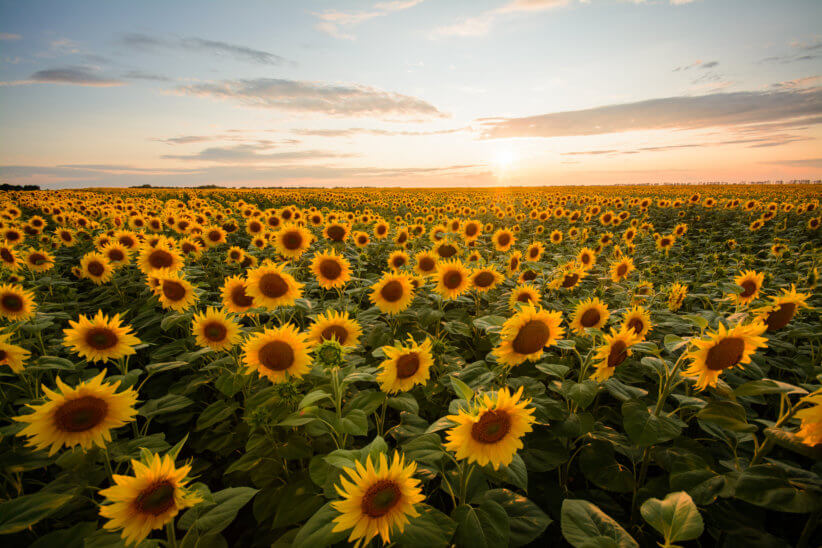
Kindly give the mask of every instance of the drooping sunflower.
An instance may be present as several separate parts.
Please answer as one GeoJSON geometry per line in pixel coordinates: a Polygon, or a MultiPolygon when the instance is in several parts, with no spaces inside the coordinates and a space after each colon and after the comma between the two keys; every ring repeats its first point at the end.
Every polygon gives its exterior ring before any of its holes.
{"type": "Polygon", "coordinates": [[[0,316],[12,321],[16,321],[25,320],[34,316],[37,306],[31,291],[25,290],[22,286],[13,284],[4,284],[0,286],[0,316]]]}
{"type": "Polygon", "coordinates": [[[111,441],[111,430],[122,426],[132,421],[137,413],[135,406],[138,393],[131,388],[116,392],[121,382],[102,383],[106,372],[102,372],[95,377],[72,388],[66,385],[58,376],[55,380],[60,393],[43,386],[46,397],[45,403],[38,405],[29,405],[33,413],[15,417],[15,421],[28,423],[17,435],[27,437],[29,445],[41,450],[48,450],[50,457],[64,446],[69,448],[79,445],[86,451],[93,446],[105,447],[106,442],[111,441]]]}
{"type": "Polygon", "coordinates": [[[416,469],[416,463],[412,462],[406,465],[403,457],[396,452],[390,465],[385,454],[381,453],[376,467],[369,454],[364,466],[357,460],[354,467],[343,468],[344,475],[340,476],[340,485],[334,486],[343,499],[331,503],[332,507],[341,513],[334,520],[333,532],[352,530],[347,542],[354,543],[357,548],[368,544],[371,539],[379,535],[385,544],[390,543],[392,533],[397,532],[402,533],[409,519],[419,516],[419,511],[413,506],[425,500],[417,479],[412,477],[416,469]]]}
{"type": "Polygon", "coordinates": [[[273,243],[278,253],[284,257],[291,259],[297,259],[310,247],[313,237],[310,231],[303,227],[293,224],[287,224],[274,233],[273,238],[273,243]]]}
{"type": "Polygon", "coordinates": [[[513,251],[506,261],[506,274],[510,277],[514,275],[519,269],[521,265],[522,253],[519,251],[513,251]]]}
{"type": "Polygon", "coordinates": [[[697,377],[696,389],[701,391],[710,386],[714,387],[721,372],[734,367],[750,363],[752,355],[759,349],[767,346],[767,338],[760,336],[766,331],[767,327],[763,322],[756,321],[747,325],[739,324],[730,329],[726,329],[721,323],[716,331],[710,331],[704,339],[691,341],[698,349],[688,354],[691,363],[684,373],[686,376],[697,377]]]}
{"type": "Polygon", "coordinates": [[[317,253],[312,260],[310,267],[316,278],[320,286],[326,289],[342,287],[351,279],[350,272],[351,274],[350,263],[346,258],[332,250],[329,249],[322,253],[317,253]]]}
{"type": "Polygon", "coordinates": [[[764,322],[767,327],[768,332],[778,331],[784,328],[791,321],[798,311],[799,308],[809,308],[806,301],[811,297],[811,293],[798,293],[792,283],[790,290],[782,289],[782,294],[770,297],[771,303],[758,311],[758,317],[764,322]]]}
{"type": "Polygon", "coordinates": [[[474,270],[470,278],[472,288],[476,289],[479,292],[487,292],[489,291],[504,281],[505,277],[494,268],[489,266],[474,270]]]}
{"type": "Polygon", "coordinates": [[[277,328],[267,329],[248,338],[243,347],[243,362],[247,369],[246,374],[258,373],[260,377],[265,376],[274,383],[286,382],[291,378],[302,378],[310,369],[311,360],[309,344],[304,333],[300,333],[297,327],[291,324],[286,324],[277,328]]]}
{"type": "Polygon", "coordinates": [[[639,336],[642,341],[652,328],[652,324],[649,312],[642,306],[635,306],[627,312],[623,318],[621,326],[624,329],[631,330],[639,336]]]}
{"type": "Polygon", "coordinates": [[[431,276],[436,273],[439,257],[435,252],[423,250],[415,254],[415,264],[414,271],[421,276],[431,276]]]}
{"type": "Polygon", "coordinates": [[[24,365],[30,354],[28,350],[8,342],[10,334],[4,334],[0,336],[0,366],[6,365],[15,373],[21,373],[24,369],[24,365]]]}
{"type": "Polygon", "coordinates": [[[111,280],[114,270],[109,260],[103,254],[96,252],[90,252],[85,254],[81,260],[80,265],[81,275],[85,278],[91,280],[94,284],[99,285],[107,283],[111,280]]]}
{"type": "Polygon", "coordinates": [[[611,279],[613,282],[617,283],[624,279],[626,279],[630,273],[635,269],[633,259],[626,257],[612,263],[610,267],[611,279]]]}
{"type": "Polygon", "coordinates": [[[132,329],[128,324],[123,326],[118,313],[111,318],[103,314],[102,310],[98,310],[97,314],[91,318],[81,315],[77,321],[68,321],[71,327],[63,330],[65,337],[64,344],[89,362],[107,361],[112,359],[116,360],[136,352],[133,347],[140,344],[140,340],[132,333],[132,329]]]}
{"type": "Polygon", "coordinates": [[[171,309],[178,312],[185,310],[194,305],[198,298],[193,285],[188,281],[178,272],[173,272],[162,270],[158,270],[153,273],[159,283],[155,289],[155,293],[164,309],[171,309]]]}
{"type": "Polygon", "coordinates": [[[137,263],[143,273],[150,275],[159,270],[165,270],[169,272],[176,272],[183,266],[184,262],[182,257],[179,252],[166,242],[161,242],[155,248],[148,245],[144,245],[140,248],[137,263]]]}
{"type": "Polygon", "coordinates": [[[797,436],[801,438],[803,443],[810,446],[814,446],[822,444],[822,392],[817,392],[803,398],[801,401],[812,404],[811,406],[800,410],[796,412],[795,417],[800,420],[800,429],[796,432],[797,436]]]}
{"type": "Polygon", "coordinates": [[[516,239],[512,231],[507,229],[502,228],[497,230],[493,235],[492,238],[493,243],[496,250],[502,252],[508,251],[515,242],[516,239]]]}
{"type": "Polygon", "coordinates": [[[192,319],[192,333],[195,337],[197,344],[202,347],[209,347],[216,351],[229,350],[242,340],[240,327],[226,312],[210,306],[205,312],[195,314],[192,319]]]}
{"type": "Polygon", "coordinates": [[[221,289],[221,297],[223,305],[227,311],[239,314],[244,313],[252,307],[254,303],[253,298],[246,293],[246,281],[239,276],[234,276],[226,279],[221,289]]]}
{"type": "Polygon", "coordinates": [[[342,347],[355,347],[362,333],[362,329],[357,321],[351,317],[347,311],[340,312],[332,310],[329,310],[318,316],[308,331],[308,340],[313,344],[320,344],[325,341],[335,339],[342,347]]]}
{"type": "Polygon", "coordinates": [[[535,305],[539,304],[541,297],[540,291],[534,286],[532,284],[524,283],[514,288],[511,293],[508,304],[510,309],[515,310],[523,304],[530,304],[535,305]]]}
{"type": "Polygon", "coordinates": [[[23,262],[29,270],[36,272],[46,272],[55,266],[55,258],[47,251],[36,249],[29,249],[23,256],[23,262]]]}
{"type": "Polygon", "coordinates": [[[734,282],[743,289],[740,293],[731,294],[731,299],[739,305],[743,306],[748,304],[758,297],[764,282],[764,272],[758,273],[753,270],[748,270],[741,273],[734,278],[734,282]]]}
{"type": "Polygon", "coordinates": [[[540,359],[543,353],[543,349],[556,343],[564,334],[564,329],[561,325],[563,315],[558,311],[548,312],[529,303],[521,308],[514,316],[505,321],[500,332],[501,338],[500,344],[493,351],[499,362],[509,366],[515,366],[527,361],[536,361],[540,359]]]}
{"type": "Polygon", "coordinates": [[[135,476],[113,475],[115,485],[98,492],[107,499],[98,511],[102,517],[110,519],[103,525],[106,530],[121,530],[121,536],[128,545],[137,544],[149,536],[152,530],[159,529],[173,520],[180,510],[193,506],[203,500],[197,494],[186,489],[187,478],[192,466],[187,465],[177,468],[172,457],[168,455],[161,457],[154,452],[149,463],[145,463],[135,460],[130,461],[135,476]]]}
{"type": "Polygon", "coordinates": [[[576,306],[573,318],[570,324],[571,329],[577,333],[581,334],[585,333],[585,329],[592,328],[599,329],[605,325],[610,315],[607,305],[598,298],[594,297],[582,301],[576,306]]]}
{"type": "Polygon", "coordinates": [[[387,359],[380,364],[381,371],[376,376],[383,392],[389,393],[404,392],[411,390],[416,384],[423,384],[430,378],[430,368],[434,362],[431,351],[432,347],[431,339],[427,338],[422,344],[418,344],[409,336],[407,345],[396,344],[392,346],[383,346],[382,349],[387,359]]]}
{"type": "Polygon", "coordinates": [[[503,388],[492,395],[486,393],[469,411],[460,410],[457,415],[448,415],[447,419],[457,424],[446,433],[445,449],[454,452],[457,460],[467,459],[482,466],[490,465],[496,470],[511,463],[516,452],[523,447],[522,437],[532,430],[534,408],[527,408],[531,400],[521,398],[523,390],[521,386],[513,396],[507,388],[503,388]]]}
{"type": "Polygon", "coordinates": [[[261,266],[249,271],[247,275],[246,290],[247,295],[253,298],[254,306],[272,309],[282,306],[292,306],[298,298],[302,297],[302,289],[304,284],[300,283],[290,274],[285,271],[283,266],[266,263],[261,266]]]}
{"type": "Polygon", "coordinates": [[[414,297],[414,292],[410,276],[403,274],[388,273],[386,272],[379,281],[371,286],[372,292],[369,299],[379,308],[381,312],[393,315],[401,312],[409,307],[414,297]]]}
{"type": "Polygon", "coordinates": [[[681,284],[678,282],[674,282],[669,290],[668,299],[668,307],[670,311],[675,311],[681,308],[688,291],[688,286],[681,284]]]}
{"type": "Polygon", "coordinates": [[[598,347],[594,356],[594,365],[596,369],[591,378],[598,381],[604,381],[613,376],[615,369],[625,361],[632,353],[630,347],[640,341],[641,337],[632,330],[623,327],[618,332],[612,327],[610,334],[604,334],[605,343],[598,347]]]}
{"type": "Polygon", "coordinates": [[[459,259],[441,262],[437,265],[436,274],[436,278],[437,284],[434,289],[438,293],[445,299],[451,300],[455,299],[468,290],[470,283],[470,272],[459,259]]]}

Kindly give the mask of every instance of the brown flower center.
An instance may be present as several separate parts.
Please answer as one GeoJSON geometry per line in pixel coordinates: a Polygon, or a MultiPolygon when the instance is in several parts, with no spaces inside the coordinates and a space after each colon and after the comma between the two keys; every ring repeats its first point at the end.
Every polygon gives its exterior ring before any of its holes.
{"type": "Polygon", "coordinates": [[[342,272],[342,268],[340,264],[337,260],[331,259],[325,259],[320,262],[319,266],[319,270],[323,277],[329,280],[335,280],[340,276],[342,272]]]}
{"type": "Polygon", "coordinates": [[[579,274],[570,274],[564,276],[563,281],[561,285],[564,288],[570,288],[576,285],[579,279],[579,274]]]}
{"type": "Polygon", "coordinates": [[[5,262],[11,263],[14,262],[14,257],[12,253],[6,248],[1,248],[0,251],[0,258],[5,262]]]}
{"type": "Polygon", "coordinates": [[[93,276],[98,277],[103,275],[105,271],[104,265],[97,261],[90,261],[87,266],[87,271],[93,276]]]}
{"type": "Polygon", "coordinates": [[[345,229],[341,226],[337,225],[333,225],[327,228],[327,233],[328,237],[333,241],[342,241],[345,235],[345,229]]]}
{"type": "Polygon", "coordinates": [[[118,340],[117,333],[106,327],[94,327],[87,332],[85,338],[86,344],[96,350],[104,350],[116,346],[118,340]]]}
{"type": "Polygon", "coordinates": [[[140,513],[158,516],[164,513],[175,505],[174,495],[175,489],[174,485],[168,480],[164,480],[152,484],[141,492],[136,499],[134,503],[135,509],[140,513]]]}
{"type": "Polygon", "coordinates": [[[382,235],[386,233],[387,231],[387,227],[384,225],[381,225],[377,226],[377,234],[382,235]]]}
{"type": "Polygon", "coordinates": [[[531,293],[528,291],[522,291],[516,296],[516,301],[519,302],[524,303],[533,301],[531,293]]]}
{"type": "Polygon", "coordinates": [[[259,289],[267,298],[277,298],[281,297],[287,293],[290,288],[284,278],[277,273],[269,272],[262,276],[259,281],[259,289]]]}
{"type": "Polygon", "coordinates": [[[165,297],[174,302],[180,301],[186,297],[187,293],[185,286],[177,281],[169,280],[164,280],[162,284],[162,291],[165,297]]]}
{"type": "Polygon", "coordinates": [[[294,352],[290,345],[283,341],[272,341],[267,343],[259,349],[258,354],[259,359],[263,366],[274,371],[283,371],[288,369],[294,362],[294,352]]]}
{"type": "Polygon", "coordinates": [[[6,293],[0,299],[3,309],[13,312],[18,312],[23,309],[24,301],[19,295],[11,293],[6,293]]]}
{"type": "Polygon", "coordinates": [[[222,233],[216,230],[211,230],[213,231],[209,231],[208,236],[209,240],[216,242],[220,241],[222,238],[222,233]]]}
{"type": "Polygon", "coordinates": [[[537,278],[537,272],[536,272],[532,270],[526,270],[522,275],[522,279],[525,281],[531,281],[537,278]]]}
{"type": "Polygon", "coordinates": [[[489,287],[494,281],[494,276],[490,272],[484,271],[477,274],[474,278],[474,284],[478,287],[482,288],[489,287]]]}
{"type": "Polygon", "coordinates": [[[796,313],[797,307],[796,303],[789,302],[787,303],[782,303],[779,309],[769,313],[765,320],[768,331],[776,331],[782,329],[789,323],[796,313]]]}
{"type": "Polygon", "coordinates": [[[125,256],[121,249],[114,248],[114,249],[109,250],[108,257],[113,261],[117,262],[121,261],[125,259],[125,256]]]}
{"type": "Polygon", "coordinates": [[[461,272],[457,271],[448,271],[443,277],[443,285],[448,289],[453,290],[457,288],[462,284],[463,280],[463,276],[461,272]]]}
{"type": "Polygon", "coordinates": [[[752,296],[756,292],[757,288],[756,284],[750,280],[745,280],[740,284],[744,291],[740,293],[740,298],[747,298],[752,296]]]}
{"type": "Polygon", "coordinates": [[[92,396],[84,396],[79,398],[68,400],[55,409],[54,414],[54,422],[57,429],[64,432],[83,432],[95,427],[103,421],[107,415],[109,409],[107,402],[102,399],[92,396]]]}
{"type": "Polygon", "coordinates": [[[624,276],[628,270],[628,266],[624,263],[619,265],[616,271],[617,275],[620,276],[624,276]]]}
{"type": "Polygon", "coordinates": [[[303,238],[302,234],[298,231],[287,231],[282,237],[282,242],[284,247],[289,250],[293,251],[298,249],[302,246],[303,242],[303,238]]]}
{"type": "Polygon", "coordinates": [[[742,358],[744,353],[745,344],[743,339],[739,337],[729,337],[723,339],[715,345],[709,349],[705,361],[706,365],[710,370],[717,371],[723,370],[737,365],[742,358]]]}
{"type": "Polygon", "coordinates": [[[450,258],[456,254],[457,250],[453,245],[445,244],[438,247],[437,251],[440,257],[446,258],[450,258]]]}
{"type": "Polygon", "coordinates": [[[245,308],[250,307],[253,303],[253,299],[246,294],[244,285],[237,285],[231,289],[230,297],[232,302],[239,307],[245,308]]]}
{"type": "Polygon", "coordinates": [[[500,234],[498,238],[498,242],[500,246],[505,246],[509,243],[511,238],[509,234],[505,233],[501,234],[500,234]]]}
{"type": "Polygon", "coordinates": [[[624,362],[627,357],[627,345],[622,340],[618,340],[612,343],[608,357],[607,363],[608,367],[615,367],[624,362]]]}
{"type": "Polygon", "coordinates": [[[550,337],[550,330],[548,326],[545,322],[538,320],[530,320],[520,329],[512,344],[513,350],[520,354],[531,354],[539,351],[543,349],[547,343],[550,337]]]}
{"type": "Polygon", "coordinates": [[[9,354],[5,351],[7,350],[0,349],[0,363],[4,362],[6,359],[8,355],[9,354]]]}
{"type": "Polygon", "coordinates": [[[167,251],[160,249],[155,249],[149,254],[148,261],[150,265],[153,269],[159,269],[171,267],[173,264],[173,256],[167,251]]]}
{"type": "Polygon", "coordinates": [[[588,328],[592,327],[596,325],[600,322],[601,317],[600,313],[597,309],[593,308],[588,308],[582,315],[580,319],[580,323],[583,327],[588,328]]]}
{"type": "Polygon", "coordinates": [[[405,379],[411,377],[419,370],[420,364],[419,355],[415,352],[405,354],[399,357],[396,364],[396,374],[398,379],[405,379]]]}
{"type": "Polygon", "coordinates": [[[642,332],[645,326],[643,320],[640,318],[633,318],[628,322],[627,327],[633,331],[638,334],[642,332]]]}
{"type": "Polygon", "coordinates": [[[480,418],[480,420],[472,425],[471,435],[474,440],[480,443],[487,444],[491,444],[496,443],[503,439],[509,432],[511,428],[511,418],[507,412],[500,410],[488,410],[480,418]]]}
{"type": "Polygon", "coordinates": [[[419,269],[423,272],[429,272],[433,270],[436,266],[436,262],[430,257],[425,256],[421,258],[418,264],[419,269]]]}
{"type": "Polygon", "coordinates": [[[345,343],[348,337],[348,332],[346,328],[340,325],[331,325],[322,330],[321,337],[324,340],[330,340],[334,337],[341,344],[345,343]]]}
{"type": "Polygon", "coordinates": [[[401,256],[395,256],[392,260],[392,265],[393,267],[398,269],[405,265],[406,261],[405,257],[400,255],[401,256]]]}
{"type": "Polygon", "coordinates": [[[226,337],[227,333],[227,329],[223,323],[217,321],[213,321],[204,326],[203,331],[205,338],[213,342],[222,342],[226,337]]]}
{"type": "Polygon", "coordinates": [[[361,509],[363,513],[372,518],[377,518],[386,514],[401,501],[402,495],[399,487],[395,481],[386,479],[378,481],[368,488],[362,499],[361,509]]]}
{"type": "Polygon", "coordinates": [[[383,299],[389,302],[396,302],[400,300],[405,292],[403,286],[398,280],[391,280],[382,287],[380,294],[383,299]]]}
{"type": "Polygon", "coordinates": [[[466,227],[465,230],[465,234],[470,237],[476,235],[478,231],[479,227],[473,223],[469,223],[466,227]]]}
{"type": "Polygon", "coordinates": [[[511,259],[510,264],[510,270],[515,270],[518,268],[519,264],[519,259],[518,259],[515,257],[511,259]]]}

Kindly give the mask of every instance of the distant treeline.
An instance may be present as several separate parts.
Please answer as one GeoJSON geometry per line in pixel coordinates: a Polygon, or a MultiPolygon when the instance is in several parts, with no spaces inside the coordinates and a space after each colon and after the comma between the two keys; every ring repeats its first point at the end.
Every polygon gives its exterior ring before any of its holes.
{"type": "Polygon", "coordinates": [[[35,191],[40,190],[39,185],[16,185],[5,183],[0,184],[0,191],[35,191]]]}

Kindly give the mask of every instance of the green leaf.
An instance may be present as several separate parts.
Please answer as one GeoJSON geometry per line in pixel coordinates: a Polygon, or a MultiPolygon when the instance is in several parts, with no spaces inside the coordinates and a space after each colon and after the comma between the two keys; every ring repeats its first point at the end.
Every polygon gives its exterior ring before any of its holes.
{"type": "Polygon", "coordinates": [[[40,537],[28,546],[28,548],[53,548],[57,546],[61,548],[84,548],[84,540],[91,535],[97,530],[97,522],[81,522],[68,529],[57,530],[40,537]]]}
{"type": "Polygon", "coordinates": [[[331,507],[331,502],[328,502],[319,509],[300,529],[293,541],[292,548],[323,548],[343,541],[350,535],[350,531],[332,532],[332,530],[335,526],[334,519],[339,516],[339,512],[331,507]]]}
{"type": "Polygon", "coordinates": [[[351,411],[340,420],[339,429],[340,432],[357,436],[363,436],[368,434],[368,420],[366,415],[361,409],[355,409],[351,411]]]}
{"type": "Polygon", "coordinates": [[[242,507],[246,504],[258,493],[258,489],[247,487],[236,487],[223,490],[212,494],[214,503],[206,501],[198,504],[186,512],[179,520],[178,527],[186,530],[193,529],[203,536],[217,534],[230,525],[242,507]]]}
{"type": "Polygon", "coordinates": [[[189,365],[189,363],[184,361],[171,361],[169,362],[155,363],[147,365],[145,368],[147,372],[151,373],[155,373],[168,371],[180,368],[189,365]]]}
{"type": "Polygon", "coordinates": [[[346,403],[342,412],[347,413],[352,410],[361,410],[365,415],[369,415],[377,410],[386,399],[386,395],[384,392],[373,390],[366,390],[358,393],[346,403]]]}
{"type": "Polygon", "coordinates": [[[401,393],[393,397],[388,398],[387,403],[388,406],[399,411],[402,411],[416,415],[419,413],[419,405],[414,396],[410,393],[406,392],[407,393],[401,393]]]}
{"type": "Polygon", "coordinates": [[[621,548],[638,548],[638,544],[622,527],[619,523],[602,511],[595,505],[585,500],[579,499],[564,499],[561,510],[561,527],[564,538],[575,548],[591,548],[597,546],[617,546],[621,548]]]}
{"type": "Polygon", "coordinates": [[[456,522],[440,511],[428,505],[419,505],[415,508],[421,513],[418,517],[410,519],[403,532],[397,535],[392,534],[391,540],[393,545],[410,548],[424,547],[429,548],[444,548],[448,546],[457,526],[456,522]]]}
{"type": "Polygon", "coordinates": [[[452,386],[457,396],[460,398],[470,402],[474,398],[474,393],[472,389],[466,384],[462,381],[456,377],[452,375],[450,378],[452,386]]]}
{"type": "Polygon", "coordinates": [[[635,444],[641,447],[647,447],[668,441],[676,438],[680,435],[681,427],[678,421],[670,417],[653,415],[647,405],[639,400],[629,400],[622,405],[623,422],[625,430],[635,444]]]}
{"type": "Polygon", "coordinates": [[[508,545],[510,530],[507,514],[500,504],[490,499],[483,501],[479,507],[464,504],[456,508],[452,514],[452,518],[457,522],[456,540],[458,546],[469,546],[473,548],[494,548],[508,545]]]}
{"type": "Polygon", "coordinates": [[[160,398],[150,400],[140,407],[139,414],[147,418],[178,411],[187,407],[195,403],[190,399],[182,395],[168,394],[160,398]]]}
{"type": "Polygon", "coordinates": [[[694,540],[700,537],[704,529],[704,524],[701,516],[691,497],[686,493],[682,491],[668,494],[664,499],[650,498],[643,503],[640,509],[642,517],[664,537],[666,546],[681,541],[694,540]]]}
{"type": "Polygon", "coordinates": [[[172,460],[176,460],[178,455],[190,435],[187,432],[184,437],[176,444],[167,451],[166,455],[170,456],[172,460]]]}
{"type": "Polygon", "coordinates": [[[699,411],[696,415],[699,420],[716,426],[724,429],[736,432],[753,432],[757,430],[756,426],[748,424],[745,409],[740,405],[736,403],[728,401],[714,401],[709,403],[699,411]]]}
{"type": "Polygon", "coordinates": [[[810,513],[822,507],[820,487],[809,483],[805,479],[789,477],[785,470],[774,465],[764,464],[749,467],[739,475],[735,488],[734,495],[739,499],[749,503],[779,512],[802,513],[810,513]]]}
{"type": "Polygon", "coordinates": [[[29,495],[25,495],[0,503],[0,534],[9,534],[24,530],[52,514],[74,498],[74,494],[68,494],[44,492],[40,492],[29,495]]]}
{"type": "Polygon", "coordinates": [[[510,537],[509,546],[513,548],[528,545],[540,536],[552,521],[550,517],[541,510],[538,506],[528,499],[507,489],[493,489],[483,493],[482,498],[488,500],[493,500],[503,508],[508,516],[510,527],[510,537]]]}
{"type": "Polygon", "coordinates": [[[686,314],[681,317],[685,319],[692,323],[698,327],[702,330],[705,330],[709,325],[708,320],[702,316],[694,314],[686,314]]]}
{"type": "Polygon", "coordinates": [[[602,489],[617,492],[633,492],[635,482],[633,472],[616,460],[615,452],[610,443],[600,440],[595,440],[583,447],[580,453],[580,468],[587,479],[602,489]]]}
{"type": "Polygon", "coordinates": [[[565,381],[567,386],[566,391],[567,397],[578,405],[582,409],[587,408],[593,401],[596,396],[598,388],[598,383],[591,379],[587,379],[580,383],[569,380],[565,381]]]}
{"type": "Polygon", "coordinates": [[[669,352],[673,352],[682,347],[686,345],[689,341],[671,333],[665,335],[663,342],[664,346],[669,352]]]}
{"type": "Polygon", "coordinates": [[[299,409],[302,409],[306,407],[314,404],[325,399],[331,399],[331,394],[322,389],[318,389],[310,392],[303,397],[298,406],[299,409]]]}
{"type": "Polygon", "coordinates": [[[807,445],[802,438],[793,433],[774,428],[767,428],[764,432],[767,438],[772,440],[775,444],[812,459],[822,461],[822,445],[807,445]]]}
{"type": "Polygon", "coordinates": [[[775,393],[798,394],[807,394],[807,391],[799,387],[786,383],[769,379],[759,379],[761,380],[750,381],[739,386],[733,392],[736,397],[753,396],[775,393]]]}
{"type": "Polygon", "coordinates": [[[238,404],[231,402],[231,406],[222,400],[218,400],[210,405],[204,410],[201,413],[197,420],[196,424],[195,431],[200,431],[217,424],[232,416],[238,404]]]}
{"type": "Polygon", "coordinates": [[[440,436],[435,433],[427,433],[419,436],[404,444],[403,447],[403,453],[408,461],[435,463],[441,460],[445,455],[445,453],[440,436]]]}

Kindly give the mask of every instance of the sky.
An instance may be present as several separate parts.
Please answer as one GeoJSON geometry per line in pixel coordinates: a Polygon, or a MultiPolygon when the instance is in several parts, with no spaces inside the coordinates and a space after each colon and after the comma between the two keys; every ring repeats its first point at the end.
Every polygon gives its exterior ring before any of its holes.
{"type": "Polygon", "coordinates": [[[789,180],[822,178],[822,2],[816,0],[571,0],[199,1],[0,1],[0,182],[55,188],[140,185],[311,186],[485,186],[789,180]]]}

